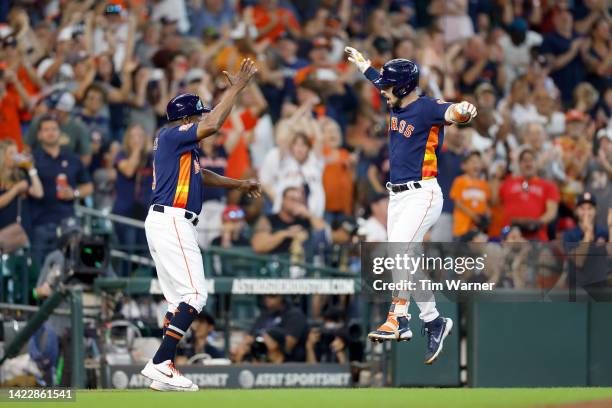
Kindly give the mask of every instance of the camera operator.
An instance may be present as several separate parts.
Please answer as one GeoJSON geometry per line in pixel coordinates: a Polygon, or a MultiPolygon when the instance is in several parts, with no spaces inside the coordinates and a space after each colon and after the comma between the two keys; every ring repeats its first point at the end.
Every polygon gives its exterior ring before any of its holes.
{"type": "Polygon", "coordinates": [[[91,284],[94,278],[100,275],[114,275],[112,268],[108,262],[108,250],[105,239],[95,236],[83,235],[81,226],[76,218],[69,217],[62,220],[55,231],[54,240],[58,247],[46,256],[38,278],[37,284],[32,293],[34,299],[41,300],[48,297],[63,284],[91,284]]]}
{"type": "MultiPolygon", "coordinates": [[[[48,297],[64,283],[68,278],[67,274],[68,264],[71,256],[70,249],[80,241],[82,235],[80,226],[75,218],[66,218],[61,222],[56,231],[56,241],[58,245],[57,249],[49,253],[46,257],[37,282],[32,294],[35,299],[42,301],[48,297]]],[[[70,330],[71,324],[70,317],[65,315],[54,315],[50,316],[48,321],[45,325],[46,330],[57,334],[60,344],[60,358],[63,359],[63,373],[59,382],[63,386],[68,386],[71,377],[72,357],[70,351],[70,330]]],[[[59,308],[68,309],[69,303],[65,300],[60,303],[59,308]]]]}
{"type": "Polygon", "coordinates": [[[234,352],[234,362],[270,359],[263,357],[271,357],[279,361],[279,356],[275,352],[276,346],[273,342],[278,343],[279,349],[283,354],[283,361],[305,361],[305,345],[307,333],[307,327],[306,318],[301,310],[288,304],[282,295],[264,295],[263,300],[265,309],[255,323],[247,336],[234,352]],[[270,346],[274,346],[270,356],[270,346]]]}
{"type": "Polygon", "coordinates": [[[179,365],[186,364],[189,359],[198,354],[206,354],[215,359],[224,357],[223,351],[211,344],[210,339],[211,334],[214,332],[215,324],[215,320],[210,314],[203,310],[198,316],[194,322],[191,329],[191,335],[184,345],[180,344],[177,353],[176,363],[179,365]]]}
{"type": "Polygon", "coordinates": [[[69,249],[81,239],[81,229],[76,219],[72,218],[67,218],[61,222],[60,226],[56,229],[56,238],[58,245],[57,249],[51,252],[45,257],[36,286],[33,291],[33,297],[36,299],[44,299],[50,296],[52,292],[58,288],[61,283],[63,283],[66,277],[66,266],[69,255],[69,249]]]}
{"type": "Polygon", "coordinates": [[[56,369],[59,356],[59,340],[57,335],[48,323],[44,323],[33,335],[28,342],[28,353],[31,359],[36,365],[40,371],[40,376],[36,376],[37,383],[42,386],[53,386],[55,380],[54,376],[56,369]]]}
{"type": "Polygon", "coordinates": [[[306,344],[306,363],[338,363],[343,364],[352,361],[362,361],[364,353],[364,346],[360,339],[361,335],[361,328],[357,325],[350,325],[347,327],[342,320],[343,312],[339,309],[332,309],[325,313],[323,323],[320,327],[313,327],[310,331],[306,344]]]}
{"type": "Polygon", "coordinates": [[[287,336],[285,330],[278,327],[273,327],[263,332],[261,336],[256,337],[255,340],[251,346],[251,352],[253,357],[256,362],[264,362],[278,364],[285,362],[286,358],[287,358],[284,351],[287,344],[287,336]]]}
{"type": "Polygon", "coordinates": [[[347,270],[352,260],[351,258],[357,251],[354,249],[359,245],[358,232],[358,227],[357,222],[354,217],[343,215],[336,216],[330,227],[331,230],[329,239],[321,240],[315,250],[315,256],[318,255],[322,256],[321,260],[326,265],[344,270],[347,270]]]}

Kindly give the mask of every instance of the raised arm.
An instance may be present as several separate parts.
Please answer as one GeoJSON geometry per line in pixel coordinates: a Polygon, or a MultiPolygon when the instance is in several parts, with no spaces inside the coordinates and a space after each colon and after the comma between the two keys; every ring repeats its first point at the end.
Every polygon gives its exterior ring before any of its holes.
{"type": "Polygon", "coordinates": [[[239,94],[246,86],[257,71],[253,61],[249,58],[243,60],[239,71],[234,75],[230,75],[227,71],[223,71],[230,86],[228,90],[223,95],[220,102],[210,113],[206,115],[204,119],[198,124],[197,133],[198,141],[215,133],[220,129],[230,112],[239,94]]]}
{"type": "Polygon", "coordinates": [[[348,60],[357,66],[360,72],[364,74],[366,78],[372,82],[379,78],[380,74],[377,70],[371,67],[371,62],[365,58],[361,52],[352,47],[345,47],[345,51],[348,55],[348,60]]]}
{"type": "MultiPolygon", "coordinates": [[[[444,115],[444,120],[449,123],[465,124],[470,122],[473,118],[477,116],[477,111],[475,106],[466,101],[463,101],[449,106],[444,115]]],[[[365,58],[362,53],[351,47],[345,47],[345,51],[348,55],[348,60],[356,65],[360,72],[364,74],[366,78],[372,82],[376,81],[379,78],[380,74],[377,70],[371,67],[370,61],[365,58]]]]}
{"type": "Polygon", "coordinates": [[[29,169],[29,173],[31,184],[29,187],[28,192],[29,196],[36,199],[42,199],[44,195],[44,190],[36,168],[29,169]]]}
{"type": "Polygon", "coordinates": [[[13,84],[19,96],[19,108],[22,110],[29,110],[31,105],[31,98],[23,86],[17,75],[15,71],[8,68],[5,72],[5,77],[8,82],[13,84]]]}

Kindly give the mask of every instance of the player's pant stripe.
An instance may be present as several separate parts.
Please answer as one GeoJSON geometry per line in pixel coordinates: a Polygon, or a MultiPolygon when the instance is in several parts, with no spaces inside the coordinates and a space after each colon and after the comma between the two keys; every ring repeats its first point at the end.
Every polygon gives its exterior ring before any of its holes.
{"type": "Polygon", "coordinates": [[[430,201],[424,215],[415,232],[413,236],[410,240],[409,242],[412,242],[420,229],[427,215],[432,203],[433,199],[434,192],[432,189],[431,194],[431,196],[430,201]]]}
{"type": "Polygon", "coordinates": [[[176,224],[176,220],[177,219],[173,218],[174,227],[179,244],[185,263],[186,268],[188,273],[190,285],[191,285],[192,289],[194,289],[196,296],[196,301],[199,294],[197,290],[194,286],[192,281],[192,277],[190,271],[189,265],[183,249],[176,224]]]}
{"type": "Polygon", "coordinates": [[[178,333],[183,336],[185,335],[185,332],[182,330],[173,325],[169,325],[168,328],[169,330],[173,330],[173,331],[178,333]]]}

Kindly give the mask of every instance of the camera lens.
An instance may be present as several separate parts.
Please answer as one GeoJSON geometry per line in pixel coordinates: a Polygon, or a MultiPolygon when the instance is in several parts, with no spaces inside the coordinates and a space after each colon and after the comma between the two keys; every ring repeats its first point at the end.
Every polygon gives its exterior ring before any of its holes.
{"type": "Polygon", "coordinates": [[[263,336],[257,336],[251,346],[250,352],[253,358],[257,361],[265,361],[267,357],[268,350],[264,340],[263,336]]]}

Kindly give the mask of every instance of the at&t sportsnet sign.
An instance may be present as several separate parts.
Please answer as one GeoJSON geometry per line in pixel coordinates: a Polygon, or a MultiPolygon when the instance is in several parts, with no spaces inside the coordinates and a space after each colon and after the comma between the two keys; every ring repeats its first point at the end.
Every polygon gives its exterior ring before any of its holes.
{"type": "MultiPolygon", "coordinates": [[[[212,366],[188,366],[180,367],[181,372],[201,388],[304,388],[315,387],[319,388],[350,387],[352,383],[349,365],[331,364],[309,364],[290,363],[278,365],[269,364],[247,365],[212,366]]],[[[151,381],[140,374],[141,365],[118,365],[114,366],[108,366],[106,387],[120,389],[147,388],[151,381]]]]}

